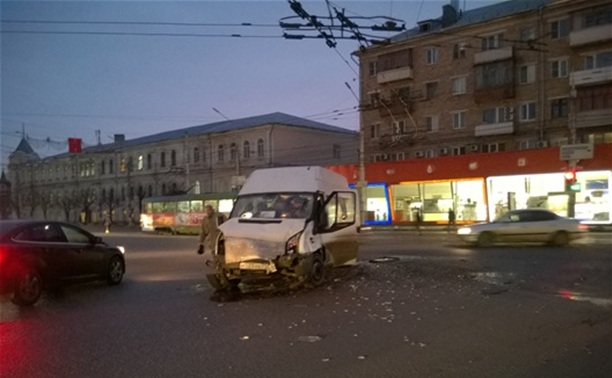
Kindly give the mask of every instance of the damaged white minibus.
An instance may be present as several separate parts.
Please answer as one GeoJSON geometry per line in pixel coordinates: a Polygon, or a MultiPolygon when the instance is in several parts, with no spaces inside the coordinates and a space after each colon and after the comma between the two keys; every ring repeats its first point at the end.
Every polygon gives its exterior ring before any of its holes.
{"type": "Polygon", "coordinates": [[[349,189],[347,181],[343,176],[325,168],[313,167],[289,167],[262,169],[253,171],[240,191],[229,219],[219,226],[221,232],[217,241],[212,264],[214,272],[207,277],[212,286],[218,290],[236,289],[241,282],[272,278],[283,278],[290,284],[301,284],[320,285],[325,279],[326,268],[356,264],[359,245],[358,234],[360,229],[359,204],[356,192],[349,189]]]}

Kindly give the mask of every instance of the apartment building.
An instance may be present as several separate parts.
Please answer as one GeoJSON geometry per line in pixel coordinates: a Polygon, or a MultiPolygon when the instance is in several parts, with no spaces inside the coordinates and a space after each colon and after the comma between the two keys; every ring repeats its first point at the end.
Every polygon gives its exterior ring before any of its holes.
{"type": "Polygon", "coordinates": [[[142,199],[146,197],[185,193],[211,193],[237,191],[253,169],[276,166],[349,164],[357,161],[358,133],[341,128],[281,113],[263,115],[185,128],[129,140],[122,135],[116,135],[113,143],[92,146],[66,153],[41,159],[24,138],[9,158],[8,177],[12,187],[13,216],[20,218],[39,218],[89,222],[96,222],[109,213],[119,222],[137,222],[142,199]]]}
{"type": "Polygon", "coordinates": [[[612,143],[612,4],[605,0],[512,0],[467,11],[459,10],[459,0],[454,0],[443,6],[441,18],[419,21],[416,27],[391,38],[389,44],[372,46],[357,53],[360,60],[360,91],[362,102],[361,125],[366,162],[397,161],[408,159],[532,149],[580,143],[612,143]]]}

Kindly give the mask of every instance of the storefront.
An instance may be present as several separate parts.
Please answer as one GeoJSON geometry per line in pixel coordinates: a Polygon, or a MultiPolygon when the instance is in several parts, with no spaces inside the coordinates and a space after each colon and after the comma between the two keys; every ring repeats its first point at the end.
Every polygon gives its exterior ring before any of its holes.
{"type": "Polygon", "coordinates": [[[448,222],[450,209],[454,212],[457,223],[473,222],[486,220],[486,197],[484,187],[484,179],[468,179],[464,180],[417,182],[403,182],[391,186],[393,219],[394,223],[415,222],[417,212],[421,212],[423,221],[429,223],[444,224],[448,222]]]}
{"type": "Polygon", "coordinates": [[[488,209],[490,219],[495,219],[509,210],[529,208],[541,208],[548,209],[559,215],[578,219],[587,224],[610,224],[612,208],[609,190],[611,178],[611,171],[579,171],[576,176],[577,180],[576,191],[566,191],[564,175],[559,173],[501,176],[487,178],[487,191],[489,198],[488,209]]]}
{"type": "MultiPolygon", "coordinates": [[[[548,209],[562,216],[578,219],[589,225],[612,225],[612,201],[610,197],[610,189],[612,177],[612,144],[599,144],[594,146],[593,157],[579,161],[575,167],[576,181],[568,190],[564,174],[570,167],[569,162],[562,160],[559,147],[484,154],[483,153],[425,159],[414,159],[402,161],[369,163],[364,167],[365,177],[368,182],[365,197],[366,215],[365,224],[413,224],[416,220],[416,212],[421,212],[423,222],[431,224],[447,224],[449,217],[449,209],[453,210],[457,223],[471,223],[493,220],[509,210],[538,207],[548,209]]],[[[359,166],[354,165],[328,167],[343,175],[353,184],[358,181],[359,166]]]]}
{"type": "MultiPolygon", "coordinates": [[[[392,223],[391,217],[390,200],[388,186],[384,183],[368,183],[365,193],[365,216],[366,218],[363,222],[363,224],[370,225],[383,225],[392,223]]],[[[351,184],[350,187],[355,189],[355,185],[351,184]]]]}

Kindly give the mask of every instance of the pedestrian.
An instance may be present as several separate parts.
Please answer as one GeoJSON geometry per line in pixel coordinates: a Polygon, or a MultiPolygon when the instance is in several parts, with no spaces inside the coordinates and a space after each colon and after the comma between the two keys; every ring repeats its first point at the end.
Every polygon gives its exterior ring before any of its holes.
{"type": "Polygon", "coordinates": [[[420,209],[417,209],[416,214],[416,230],[418,231],[419,235],[422,235],[421,224],[422,226],[422,215],[420,209]]]}
{"type": "Polygon", "coordinates": [[[110,233],[111,226],[112,222],[111,221],[110,216],[106,216],[104,221],[105,233],[108,234],[110,233]]]}
{"type": "MultiPolygon", "coordinates": [[[[201,228],[199,236],[199,244],[197,252],[199,254],[203,254],[209,251],[210,255],[210,259],[212,259],[212,251],[214,251],[216,240],[219,233],[218,222],[218,218],[214,209],[211,205],[205,205],[204,210],[204,216],[201,223],[201,228]]],[[[207,266],[210,260],[207,258],[207,266]]]]}
{"type": "Polygon", "coordinates": [[[451,228],[451,226],[453,230],[455,227],[455,222],[456,218],[454,210],[451,208],[449,208],[448,213],[448,232],[450,232],[451,228]]]}

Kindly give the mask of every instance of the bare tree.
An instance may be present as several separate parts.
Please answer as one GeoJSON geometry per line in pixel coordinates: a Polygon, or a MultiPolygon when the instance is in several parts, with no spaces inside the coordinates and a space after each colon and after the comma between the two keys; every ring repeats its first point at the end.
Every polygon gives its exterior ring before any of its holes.
{"type": "Polygon", "coordinates": [[[51,198],[50,194],[46,193],[42,193],[40,196],[38,201],[40,206],[43,213],[43,216],[45,220],[47,219],[48,211],[49,208],[51,204],[51,198]]]}
{"type": "Polygon", "coordinates": [[[64,213],[65,217],[65,221],[69,222],[70,220],[70,213],[74,206],[74,201],[75,203],[73,196],[68,192],[67,192],[60,196],[59,195],[58,203],[59,205],[62,209],[64,213]]]}
{"type": "Polygon", "coordinates": [[[30,218],[34,218],[36,208],[40,203],[40,195],[34,186],[35,185],[30,185],[26,190],[22,202],[25,206],[29,208],[29,214],[30,218]]]}
{"type": "Polygon", "coordinates": [[[77,195],[76,201],[80,207],[80,212],[85,215],[81,222],[87,224],[91,222],[91,216],[92,206],[95,201],[95,190],[91,188],[86,188],[80,190],[77,195]]]}

